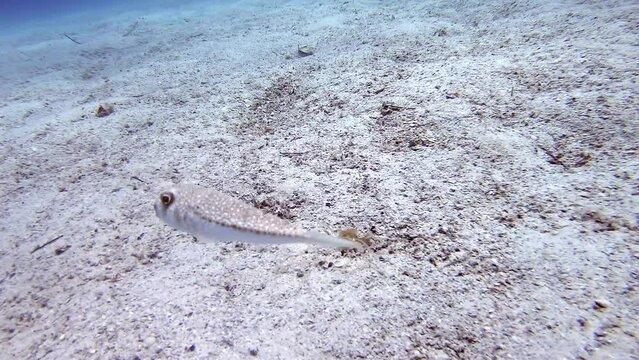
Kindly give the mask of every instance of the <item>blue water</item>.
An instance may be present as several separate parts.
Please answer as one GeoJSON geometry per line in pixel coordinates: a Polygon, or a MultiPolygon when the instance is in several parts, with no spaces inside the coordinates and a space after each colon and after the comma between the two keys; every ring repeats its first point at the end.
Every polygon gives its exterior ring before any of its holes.
{"type": "Polygon", "coordinates": [[[78,0],[52,1],[47,1],[43,0],[37,1],[5,0],[0,1],[0,24],[5,25],[13,25],[28,21],[51,19],[75,12],[93,9],[97,10],[101,10],[116,2],[105,0],[95,0],[91,2],[78,0]]]}
{"type": "MultiPolygon", "coordinates": [[[[94,0],[90,1],[76,0],[59,0],[55,1],[39,0],[0,0],[0,31],[5,31],[9,29],[43,21],[52,21],[58,18],[82,12],[95,12],[96,20],[103,18],[108,15],[123,11],[178,7],[184,5],[197,2],[196,0],[133,0],[94,0]]],[[[209,3],[215,3],[221,1],[209,1],[209,3]]]]}

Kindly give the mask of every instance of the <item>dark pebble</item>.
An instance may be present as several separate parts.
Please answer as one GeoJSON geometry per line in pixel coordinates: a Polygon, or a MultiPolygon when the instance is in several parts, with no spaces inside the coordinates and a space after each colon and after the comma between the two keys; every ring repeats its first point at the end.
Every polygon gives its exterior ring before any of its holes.
{"type": "Polygon", "coordinates": [[[55,249],[54,253],[56,254],[54,255],[60,255],[67,251],[71,246],[72,245],[66,245],[55,249]]]}

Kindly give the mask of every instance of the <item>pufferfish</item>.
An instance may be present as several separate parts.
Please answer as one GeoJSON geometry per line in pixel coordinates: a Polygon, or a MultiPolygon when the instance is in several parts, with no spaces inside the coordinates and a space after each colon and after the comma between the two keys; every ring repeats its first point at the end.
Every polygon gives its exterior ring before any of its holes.
{"type": "Polygon", "coordinates": [[[296,224],[264,212],[251,205],[220,192],[198,186],[185,184],[176,186],[161,192],[154,206],[156,215],[167,224],[179,230],[184,231],[202,240],[221,242],[243,242],[257,244],[271,244],[304,243],[322,247],[339,248],[351,248],[362,249],[362,245],[356,241],[335,237],[317,232],[305,230],[296,224]]]}

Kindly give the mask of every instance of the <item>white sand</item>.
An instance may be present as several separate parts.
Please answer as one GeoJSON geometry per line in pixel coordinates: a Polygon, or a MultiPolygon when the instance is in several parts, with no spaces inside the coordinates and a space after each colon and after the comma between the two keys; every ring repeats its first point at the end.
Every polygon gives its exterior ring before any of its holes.
{"type": "Polygon", "coordinates": [[[86,13],[71,23],[3,34],[0,49],[0,194],[4,209],[0,218],[0,357],[24,359],[247,358],[279,359],[362,358],[378,359],[587,358],[639,359],[639,85],[639,5],[630,0],[618,1],[429,2],[403,0],[399,6],[380,1],[289,1],[267,6],[256,1],[206,7],[189,6],[168,11],[132,12],[113,17],[86,13]],[[211,186],[314,229],[333,233],[350,227],[375,234],[375,245],[361,255],[300,246],[262,248],[238,244],[202,244],[160,223],[151,209],[159,183],[187,181],[211,186]],[[113,103],[116,112],[104,119],[93,116],[98,104],[113,103]],[[315,55],[293,59],[298,45],[316,45],[315,55]],[[61,236],[58,240],[32,253],[36,247],[61,236]],[[65,32],[82,43],[77,45],[63,36],[65,32]]]}

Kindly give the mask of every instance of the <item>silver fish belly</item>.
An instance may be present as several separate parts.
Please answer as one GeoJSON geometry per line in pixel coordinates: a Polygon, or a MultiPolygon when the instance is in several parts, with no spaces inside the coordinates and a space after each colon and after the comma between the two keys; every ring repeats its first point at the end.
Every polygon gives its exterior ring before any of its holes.
{"type": "Polygon", "coordinates": [[[273,215],[265,213],[251,205],[217,191],[193,185],[179,185],[163,191],[154,205],[155,211],[158,217],[170,226],[189,233],[202,240],[226,242],[233,241],[261,244],[280,244],[297,242],[327,247],[348,248],[361,248],[360,243],[319,233],[306,231],[297,225],[273,215]]]}

